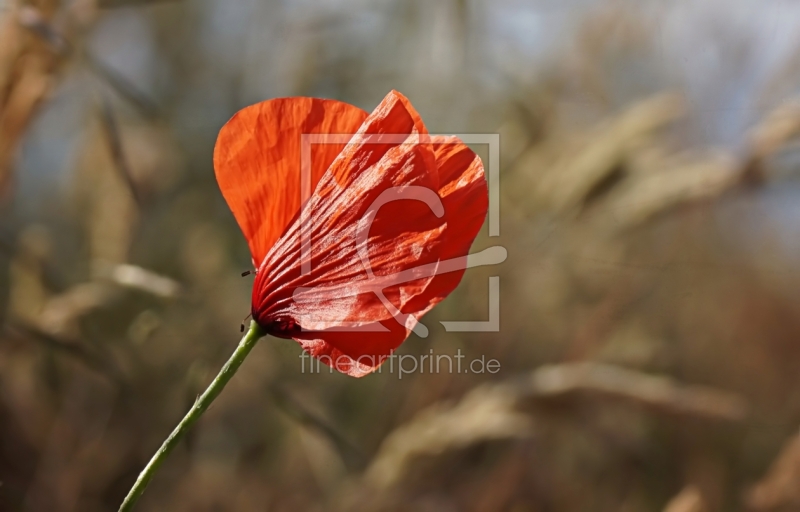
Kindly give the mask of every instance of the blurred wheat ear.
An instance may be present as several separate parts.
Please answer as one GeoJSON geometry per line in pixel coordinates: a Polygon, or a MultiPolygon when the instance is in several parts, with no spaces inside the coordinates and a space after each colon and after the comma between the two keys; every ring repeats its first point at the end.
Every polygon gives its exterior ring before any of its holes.
{"type": "Polygon", "coordinates": [[[589,220],[610,233],[641,227],[680,207],[720,198],[731,191],[761,184],[769,178],[769,160],[784,149],[790,149],[800,132],[800,107],[797,99],[789,99],[764,115],[750,132],[744,152],[737,154],[730,150],[705,149],[677,152],[670,148],[665,131],[686,114],[687,108],[682,97],[676,94],[662,94],[639,102],[582,133],[563,133],[555,130],[514,159],[511,178],[515,185],[507,189],[509,203],[529,205],[529,216],[549,215],[566,220],[589,220]],[[533,200],[525,199],[518,194],[533,195],[533,200]]]}

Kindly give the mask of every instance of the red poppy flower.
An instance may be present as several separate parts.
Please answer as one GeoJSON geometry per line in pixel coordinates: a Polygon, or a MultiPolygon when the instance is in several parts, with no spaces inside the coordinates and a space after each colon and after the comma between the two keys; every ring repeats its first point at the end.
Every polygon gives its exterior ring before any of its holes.
{"type": "Polygon", "coordinates": [[[256,272],[252,297],[252,318],[271,335],[296,339],[307,352],[343,373],[358,377],[374,371],[413,331],[424,334],[428,331],[417,320],[456,288],[463,275],[468,251],[484,220],[489,200],[481,160],[457,137],[429,136],[419,115],[403,95],[393,90],[370,115],[353,105],[332,100],[300,97],[268,100],[239,111],[220,131],[213,158],[218,184],[248,242],[256,272]],[[304,171],[310,196],[300,205],[304,171]]]}

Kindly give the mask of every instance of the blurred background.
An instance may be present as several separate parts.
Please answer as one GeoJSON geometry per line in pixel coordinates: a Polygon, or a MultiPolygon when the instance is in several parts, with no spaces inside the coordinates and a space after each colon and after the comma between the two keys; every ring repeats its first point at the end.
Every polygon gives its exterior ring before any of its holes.
{"type": "Polygon", "coordinates": [[[786,0],[677,0],[672,2],[608,0],[325,0],[0,0],[0,511],[115,511],[140,470],[234,349],[251,298],[248,249],[214,182],[211,153],[218,129],[239,108],[272,97],[302,95],[336,98],[371,111],[391,88],[408,95],[432,133],[500,133],[501,235],[490,239],[485,225],[472,250],[502,244],[510,255],[503,265],[470,269],[456,292],[426,317],[430,338],[410,337],[400,354],[457,354],[500,361],[496,374],[382,373],[357,380],[342,375],[302,371],[299,345],[270,337],[261,341],[229,386],[160,470],[137,511],[654,511],[687,512],[800,510],[800,145],[800,4],[786,0]],[[500,333],[446,333],[438,321],[488,319],[489,276],[500,275],[500,333]]]}

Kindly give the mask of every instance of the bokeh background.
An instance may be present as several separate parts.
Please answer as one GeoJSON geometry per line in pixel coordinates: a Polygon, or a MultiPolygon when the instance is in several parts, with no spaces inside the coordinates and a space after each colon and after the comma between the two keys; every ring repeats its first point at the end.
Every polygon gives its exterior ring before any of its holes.
{"type": "Polygon", "coordinates": [[[400,354],[457,354],[500,361],[496,374],[378,374],[361,379],[304,371],[294,341],[262,339],[231,384],[162,468],[140,503],[140,511],[652,511],[687,512],[800,510],[800,146],[800,4],[787,0],[619,1],[427,0],[1,0],[0,19],[0,511],[115,511],[139,471],[230,354],[249,306],[248,249],[214,182],[211,154],[218,129],[236,110],[260,100],[293,95],[331,97],[371,110],[391,88],[408,95],[433,133],[500,133],[501,236],[490,239],[485,226],[472,250],[502,244],[510,255],[503,265],[469,270],[457,291],[425,318],[432,336],[407,340],[400,354]],[[500,275],[500,333],[447,333],[437,321],[487,319],[489,276],[500,275]]]}

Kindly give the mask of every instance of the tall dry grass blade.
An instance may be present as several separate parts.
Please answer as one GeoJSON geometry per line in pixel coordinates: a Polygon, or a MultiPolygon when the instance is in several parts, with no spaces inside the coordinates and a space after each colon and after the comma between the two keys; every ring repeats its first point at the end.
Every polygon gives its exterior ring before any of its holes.
{"type": "Polygon", "coordinates": [[[792,98],[769,112],[764,118],[749,134],[748,146],[743,173],[743,179],[747,182],[755,184],[761,183],[768,178],[767,159],[800,134],[800,99],[792,98]]]}
{"type": "Polygon", "coordinates": [[[172,299],[178,297],[182,292],[181,284],[172,279],[136,265],[128,264],[110,264],[103,262],[98,262],[92,269],[94,273],[93,278],[107,279],[114,283],[124,287],[139,290],[161,298],[172,299]]]}
{"type": "Polygon", "coordinates": [[[31,225],[22,229],[18,237],[16,246],[9,243],[8,247],[10,256],[9,268],[8,311],[10,315],[29,322],[38,322],[50,296],[50,292],[46,285],[46,262],[51,256],[53,251],[51,233],[41,225],[31,225]]]}
{"type": "Polygon", "coordinates": [[[131,169],[128,161],[125,156],[117,121],[112,108],[107,99],[103,98],[101,102],[101,118],[103,129],[108,147],[114,166],[122,180],[127,186],[132,198],[141,209],[142,203],[142,199],[132,175],[131,169]]]}
{"type": "Polygon", "coordinates": [[[50,298],[38,318],[37,325],[43,330],[53,335],[74,339],[80,337],[81,331],[80,322],[83,317],[100,308],[108,307],[121,297],[119,290],[108,284],[97,282],[86,282],[73,286],[64,292],[50,298]]]}
{"type": "Polygon", "coordinates": [[[529,396],[539,399],[551,399],[566,398],[578,394],[584,394],[595,398],[620,400],[671,414],[684,415],[715,420],[740,421],[746,418],[749,409],[747,401],[739,395],[709,387],[683,384],[669,377],[650,375],[640,372],[602,363],[581,362],[544,366],[533,372],[527,384],[529,396]]]}
{"type": "Polygon", "coordinates": [[[628,228],[642,225],[657,216],[677,207],[703,200],[716,198],[740,183],[740,167],[732,156],[724,153],[718,153],[696,158],[694,161],[681,162],[679,167],[667,168],[655,173],[640,174],[624,182],[613,191],[603,206],[607,209],[610,217],[609,221],[619,228],[628,228]]]}
{"type": "Polygon", "coordinates": [[[88,129],[78,153],[73,179],[76,209],[86,226],[91,270],[92,275],[100,274],[103,269],[96,268],[127,263],[136,225],[139,219],[139,209],[131,188],[132,168],[126,166],[134,164],[125,159],[120,162],[127,167],[125,171],[119,170],[119,153],[115,156],[112,146],[113,140],[102,122],[96,122],[88,129]]]}
{"type": "Polygon", "coordinates": [[[593,192],[618,169],[628,151],[643,139],[651,136],[654,131],[682,117],[685,111],[685,106],[681,97],[673,94],[664,94],[635,105],[619,116],[595,128],[587,141],[578,149],[571,148],[568,152],[564,152],[559,160],[543,177],[537,188],[537,196],[558,212],[573,211],[591,199],[593,192]]]}

